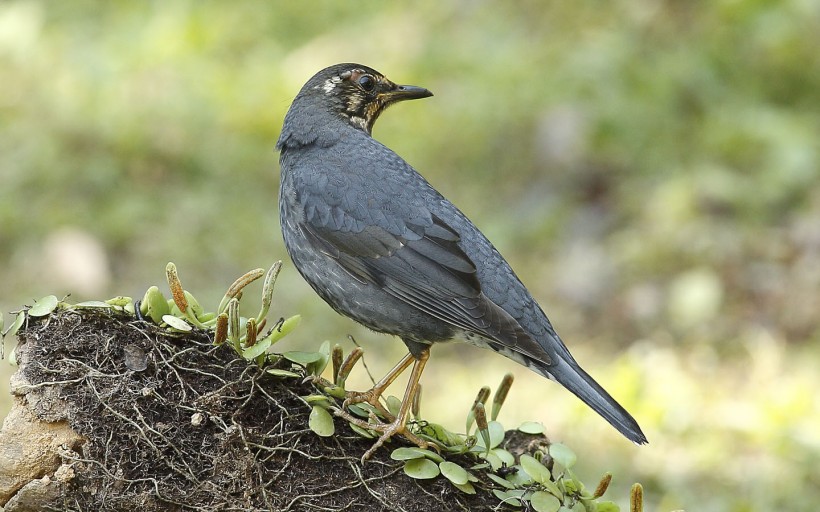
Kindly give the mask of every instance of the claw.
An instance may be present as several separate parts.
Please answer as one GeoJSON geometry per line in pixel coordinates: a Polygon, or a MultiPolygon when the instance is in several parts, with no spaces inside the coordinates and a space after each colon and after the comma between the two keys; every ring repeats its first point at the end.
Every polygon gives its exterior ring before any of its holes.
{"type": "Polygon", "coordinates": [[[365,392],[347,391],[345,394],[345,399],[343,403],[343,408],[346,408],[352,404],[367,403],[373,407],[385,418],[389,421],[395,420],[395,418],[380,401],[383,390],[376,392],[375,388],[365,392]]]}

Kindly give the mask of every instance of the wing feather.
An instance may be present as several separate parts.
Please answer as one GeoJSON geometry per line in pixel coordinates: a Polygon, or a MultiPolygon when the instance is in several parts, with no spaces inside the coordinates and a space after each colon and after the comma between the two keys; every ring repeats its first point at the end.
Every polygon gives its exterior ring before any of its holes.
{"type": "Polygon", "coordinates": [[[423,226],[414,221],[412,228],[405,222],[406,232],[397,234],[383,227],[370,225],[359,231],[336,229],[348,223],[335,218],[332,226],[327,225],[328,217],[320,214],[314,216],[303,225],[304,231],[316,248],[335,259],[352,276],[361,282],[374,284],[400,300],[436,318],[466,331],[473,332],[545,364],[550,364],[549,357],[536,341],[524,331],[514,318],[484,295],[477,277],[475,264],[460,247],[458,233],[439,218],[431,215],[429,225],[423,226]]]}

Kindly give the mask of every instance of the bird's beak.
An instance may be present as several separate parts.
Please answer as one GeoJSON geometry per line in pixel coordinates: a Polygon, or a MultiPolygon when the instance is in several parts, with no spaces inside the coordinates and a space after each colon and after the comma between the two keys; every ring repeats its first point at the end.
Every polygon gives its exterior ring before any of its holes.
{"type": "Polygon", "coordinates": [[[432,92],[425,88],[409,85],[396,85],[394,88],[384,93],[389,103],[407,100],[420,99],[433,96],[432,92]]]}

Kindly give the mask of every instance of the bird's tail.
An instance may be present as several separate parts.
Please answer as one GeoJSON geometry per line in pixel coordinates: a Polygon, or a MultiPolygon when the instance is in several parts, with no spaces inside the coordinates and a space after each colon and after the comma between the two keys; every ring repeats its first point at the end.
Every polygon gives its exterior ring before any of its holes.
{"type": "Polygon", "coordinates": [[[627,438],[637,444],[646,444],[647,440],[636,420],[605,390],[573,360],[569,362],[560,357],[555,365],[538,369],[545,373],[569,390],[600,415],[627,438]]]}

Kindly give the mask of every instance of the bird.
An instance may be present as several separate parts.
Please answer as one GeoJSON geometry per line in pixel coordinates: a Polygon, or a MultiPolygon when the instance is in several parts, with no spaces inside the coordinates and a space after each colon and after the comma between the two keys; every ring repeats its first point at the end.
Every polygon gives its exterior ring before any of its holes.
{"type": "Polygon", "coordinates": [[[345,63],[329,66],[310,78],[295,97],[287,113],[275,148],[280,152],[279,214],[285,246],[298,272],[331,308],[372,330],[400,337],[409,353],[367,392],[350,392],[337,414],[381,436],[362,458],[363,462],[386,441],[398,433],[423,448],[429,445],[406,428],[410,407],[433,344],[455,340],[492,350],[564,386],[605,419],[626,438],[639,445],[648,442],[636,420],[576,362],[545,313],[498,250],[467,217],[400,156],[371,136],[374,123],[388,107],[403,101],[430,97],[434,94],[424,87],[396,84],[376,70],[361,64],[345,63]],[[412,372],[397,415],[392,416],[379,402],[382,391],[412,364],[412,372]],[[345,406],[366,401],[386,413],[386,421],[363,421],[344,411],[345,406]]]}

